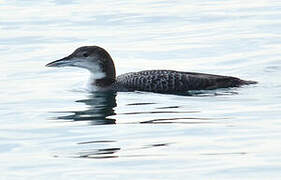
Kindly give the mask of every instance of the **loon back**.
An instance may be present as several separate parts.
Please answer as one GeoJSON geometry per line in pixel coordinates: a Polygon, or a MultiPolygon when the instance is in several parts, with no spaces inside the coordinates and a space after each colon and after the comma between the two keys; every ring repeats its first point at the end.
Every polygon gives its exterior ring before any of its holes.
{"type": "Polygon", "coordinates": [[[169,70],[145,70],[147,71],[134,72],[123,74],[117,77],[116,84],[117,90],[121,90],[124,89],[128,91],[132,91],[136,90],[141,91],[145,91],[163,93],[184,92],[190,90],[208,90],[220,88],[234,87],[238,87],[244,85],[253,84],[257,82],[251,81],[245,81],[235,77],[208,74],[200,73],[188,72],[184,72],[169,70]]]}

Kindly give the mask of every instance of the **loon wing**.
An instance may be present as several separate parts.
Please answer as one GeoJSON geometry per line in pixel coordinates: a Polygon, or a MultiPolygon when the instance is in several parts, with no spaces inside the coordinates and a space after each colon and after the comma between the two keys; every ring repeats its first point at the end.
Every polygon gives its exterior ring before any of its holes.
{"type": "Polygon", "coordinates": [[[184,72],[168,70],[150,70],[146,71],[135,72],[123,74],[117,77],[117,83],[123,87],[129,90],[134,90],[156,92],[165,93],[178,92],[182,92],[190,90],[207,90],[219,88],[233,87],[237,87],[246,84],[250,84],[255,82],[241,80],[241,79],[229,76],[225,76],[208,74],[189,72],[184,72]]]}

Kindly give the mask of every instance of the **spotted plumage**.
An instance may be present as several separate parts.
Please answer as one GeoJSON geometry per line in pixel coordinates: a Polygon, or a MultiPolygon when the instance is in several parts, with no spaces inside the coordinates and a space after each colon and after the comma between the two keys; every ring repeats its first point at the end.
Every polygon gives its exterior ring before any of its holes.
{"type": "Polygon", "coordinates": [[[209,90],[218,88],[235,87],[239,86],[254,83],[251,81],[245,81],[238,78],[228,76],[224,76],[208,74],[188,72],[184,72],[168,70],[145,70],[147,71],[134,72],[123,74],[117,77],[113,87],[118,91],[122,91],[123,90],[128,91],[132,91],[136,90],[141,91],[147,91],[152,92],[165,93],[182,92],[192,90],[203,90],[201,89],[209,90]]]}

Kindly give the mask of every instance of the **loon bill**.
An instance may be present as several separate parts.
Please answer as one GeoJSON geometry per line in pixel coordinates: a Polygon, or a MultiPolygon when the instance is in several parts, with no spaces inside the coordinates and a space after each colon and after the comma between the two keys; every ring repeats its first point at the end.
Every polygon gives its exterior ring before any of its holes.
{"type": "Polygon", "coordinates": [[[177,93],[186,92],[190,90],[210,90],[219,88],[236,87],[258,83],[254,81],[246,81],[235,77],[191,72],[185,72],[170,70],[148,70],[137,72],[132,72],[120,75],[116,77],[114,62],[108,52],[102,48],[97,46],[84,46],[77,49],[70,55],[59,60],[54,61],[45,65],[48,67],[60,67],[73,66],[88,69],[93,76],[91,83],[91,85],[95,86],[97,90],[130,91],[144,91],[162,93],[177,93]]]}

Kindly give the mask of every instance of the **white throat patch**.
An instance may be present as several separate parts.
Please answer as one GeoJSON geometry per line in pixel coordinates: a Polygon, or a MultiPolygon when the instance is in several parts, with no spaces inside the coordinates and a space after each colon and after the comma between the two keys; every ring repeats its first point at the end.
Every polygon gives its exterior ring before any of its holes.
{"type": "Polygon", "coordinates": [[[91,74],[91,78],[92,80],[96,79],[100,79],[106,77],[106,74],[104,72],[103,73],[99,64],[86,58],[85,59],[73,58],[72,60],[74,61],[73,65],[77,67],[83,68],[89,70],[91,74]]]}

